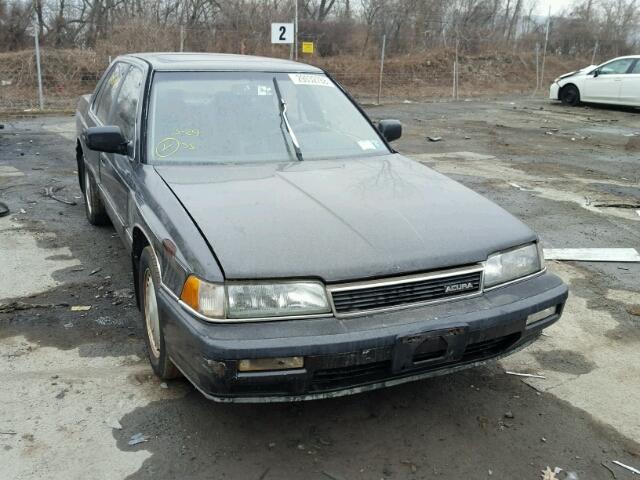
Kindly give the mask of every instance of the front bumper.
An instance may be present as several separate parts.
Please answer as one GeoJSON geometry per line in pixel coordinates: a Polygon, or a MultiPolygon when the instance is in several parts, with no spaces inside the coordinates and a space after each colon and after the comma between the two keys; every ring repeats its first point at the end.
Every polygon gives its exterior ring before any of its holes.
{"type": "Polygon", "coordinates": [[[457,300],[429,306],[343,319],[332,317],[255,323],[213,324],[195,318],[180,307],[173,297],[163,290],[159,291],[158,300],[168,353],[178,368],[208,398],[220,401],[258,402],[275,401],[293,401],[332,397],[365,391],[467,368],[507,354],[534,341],[543,329],[559,319],[567,297],[567,288],[556,275],[545,273],[534,278],[487,292],[478,297],[457,300]],[[239,372],[237,368],[240,359],[304,356],[304,368],[288,370],[257,372],[239,372]],[[531,325],[526,325],[527,315],[557,305],[556,313],[531,325]]]}
{"type": "Polygon", "coordinates": [[[549,92],[549,99],[555,100],[559,100],[559,95],[560,85],[555,82],[551,84],[549,92]]]}

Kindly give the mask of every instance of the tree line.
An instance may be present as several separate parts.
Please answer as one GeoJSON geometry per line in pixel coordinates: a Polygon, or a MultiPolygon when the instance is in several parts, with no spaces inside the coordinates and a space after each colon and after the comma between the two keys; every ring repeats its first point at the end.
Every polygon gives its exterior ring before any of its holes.
{"type": "MultiPolygon", "coordinates": [[[[300,22],[300,38],[315,41],[319,55],[327,56],[344,54],[370,56],[377,54],[384,33],[389,54],[414,53],[436,48],[453,49],[475,54],[500,50],[529,51],[544,43],[548,29],[548,51],[560,55],[596,55],[600,58],[636,52],[640,45],[640,0],[577,0],[572,7],[550,18],[536,14],[536,0],[297,0],[300,22]]],[[[43,46],[57,48],[113,48],[117,50],[147,50],[174,49],[261,53],[270,52],[270,23],[292,20],[296,0],[0,0],[0,52],[32,48],[36,30],[43,46]]]]}

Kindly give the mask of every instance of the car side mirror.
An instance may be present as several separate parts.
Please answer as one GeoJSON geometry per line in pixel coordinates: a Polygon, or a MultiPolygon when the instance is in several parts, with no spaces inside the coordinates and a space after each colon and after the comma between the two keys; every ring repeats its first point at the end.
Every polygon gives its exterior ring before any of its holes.
{"type": "Polygon", "coordinates": [[[380,132],[389,143],[400,138],[402,134],[402,125],[399,120],[387,119],[385,120],[381,120],[378,125],[378,129],[380,132]]]}
{"type": "Polygon", "coordinates": [[[598,77],[600,73],[599,69],[596,69],[593,73],[594,78],[598,77]]]}
{"type": "Polygon", "coordinates": [[[104,126],[100,127],[90,127],[85,130],[84,135],[85,143],[90,150],[98,151],[108,153],[114,153],[124,155],[128,154],[128,142],[124,137],[119,126],[104,126]]]}

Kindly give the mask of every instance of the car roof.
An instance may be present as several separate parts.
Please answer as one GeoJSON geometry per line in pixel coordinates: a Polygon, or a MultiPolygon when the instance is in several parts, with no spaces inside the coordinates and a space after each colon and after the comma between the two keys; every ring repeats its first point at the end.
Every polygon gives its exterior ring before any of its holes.
{"type": "Polygon", "coordinates": [[[184,53],[170,52],[162,53],[138,53],[126,55],[122,58],[133,57],[146,61],[155,71],[256,71],[279,72],[297,72],[320,73],[322,69],[306,64],[282,59],[244,55],[216,53],[184,53]]]}
{"type": "Polygon", "coordinates": [[[627,55],[623,56],[612,58],[601,63],[607,63],[611,61],[619,60],[624,59],[640,59],[640,55],[627,55]]]}

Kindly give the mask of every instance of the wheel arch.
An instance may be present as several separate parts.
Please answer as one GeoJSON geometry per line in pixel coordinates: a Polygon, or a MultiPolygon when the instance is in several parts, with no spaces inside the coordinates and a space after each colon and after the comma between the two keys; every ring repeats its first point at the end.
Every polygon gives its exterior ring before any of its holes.
{"type": "Polygon", "coordinates": [[[80,139],[76,139],[76,149],[75,147],[76,155],[78,181],[82,192],[84,193],[85,189],[84,180],[84,153],[82,145],[80,139]]]}
{"type": "Polygon", "coordinates": [[[575,82],[571,81],[561,87],[558,93],[558,97],[561,102],[565,105],[574,107],[580,105],[582,102],[582,93],[579,86],[575,82]],[[573,91],[573,93],[569,93],[569,90],[573,91]]]}
{"type": "Polygon", "coordinates": [[[559,99],[562,93],[567,87],[572,86],[576,88],[579,94],[581,93],[580,88],[575,82],[571,81],[561,86],[558,92],[559,99]]]}
{"type": "MultiPolygon", "coordinates": [[[[138,282],[140,258],[144,249],[148,246],[151,246],[155,257],[155,248],[154,250],[150,239],[142,227],[136,224],[133,228],[132,235],[131,255],[134,289],[137,306],[140,310],[140,294],[138,282]]],[[[158,269],[161,275],[160,267],[158,263],[158,269]]],[[[158,262],[157,255],[156,257],[156,262],[158,262]]]]}

